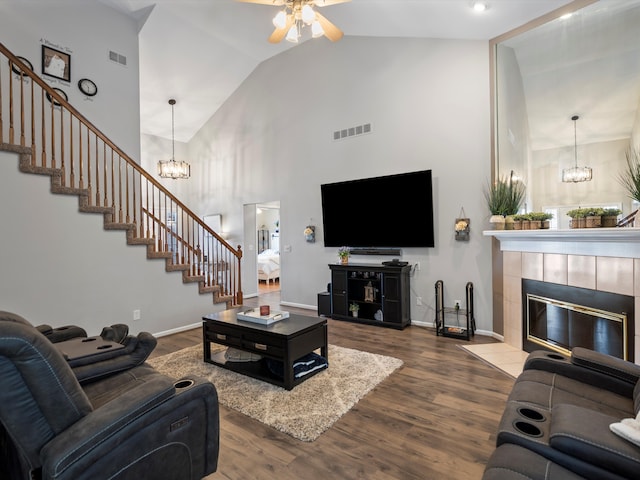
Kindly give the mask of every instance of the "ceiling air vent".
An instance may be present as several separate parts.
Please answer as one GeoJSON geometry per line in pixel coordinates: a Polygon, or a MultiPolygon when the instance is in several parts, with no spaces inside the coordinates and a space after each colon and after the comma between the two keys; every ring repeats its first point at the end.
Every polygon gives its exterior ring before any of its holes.
{"type": "Polygon", "coordinates": [[[113,51],[109,51],[109,60],[116,63],[126,66],[127,64],[127,60],[126,56],[125,56],[113,51]]]}
{"type": "Polygon", "coordinates": [[[370,123],[365,124],[338,130],[333,132],[333,140],[339,140],[350,137],[371,133],[372,128],[370,123]]]}

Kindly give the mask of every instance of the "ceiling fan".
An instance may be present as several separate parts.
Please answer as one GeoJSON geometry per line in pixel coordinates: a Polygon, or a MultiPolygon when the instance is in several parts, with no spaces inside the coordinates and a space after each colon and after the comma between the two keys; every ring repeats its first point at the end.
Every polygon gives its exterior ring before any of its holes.
{"type": "Polygon", "coordinates": [[[276,14],[273,20],[275,29],[267,40],[272,43],[278,43],[284,38],[288,41],[295,43],[299,41],[303,26],[311,26],[312,37],[326,36],[331,41],[339,41],[343,36],[343,32],[325,17],[312,7],[322,7],[352,1],[350,0],[235,0],[240,2],[285,7],[276,14]]]}

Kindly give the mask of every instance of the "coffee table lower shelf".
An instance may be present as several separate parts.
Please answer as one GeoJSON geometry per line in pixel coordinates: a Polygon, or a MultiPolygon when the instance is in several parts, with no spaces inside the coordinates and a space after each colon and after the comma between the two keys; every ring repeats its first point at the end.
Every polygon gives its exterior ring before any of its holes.
{"type": "Polygon", "coordinates": [[[230,361],[225,358],[225,349],[211,354],[211,358],[204,361],[228,370],[278,386],[289,390],[311,377],[326,369],[326,367],[314,371],[299,378],[294,380],[292,386],[287,386],[284,380],[274,375],[268,368],[265,363],[264,359],[256,361],[242,362],[238,362],[230,361]]]}

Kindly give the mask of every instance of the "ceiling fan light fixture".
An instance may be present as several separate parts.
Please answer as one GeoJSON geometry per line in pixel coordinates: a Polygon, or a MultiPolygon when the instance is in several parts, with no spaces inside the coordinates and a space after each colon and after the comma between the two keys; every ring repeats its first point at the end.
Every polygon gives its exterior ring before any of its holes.
{"type": "Polygon", "coordinates": [[[302,21],[307,25],[313,24],[312,23],[315,19],[316,21],[316,15],[313,9],[310,4],[307,3],[302,7],[301,16],[302,21]]]}
{"type": "Polygon", "coordinates": [[[275,27],[280,29],[285,28],[287,20],[286,10],[282,10],[277,13],[273,19],[273,24],[275,27]]]}
{"type": "Polygon", "coordinates": [[[298,24],[294,23],[289,30],[285,38],[288,41],[292,43],[298,43],[298,39],[299,37],[297,25],[298,24]]]}
{"type": "Polygon", "coordinates": [[[323,36],[325,33],[319,21],[316,20],[311,24],[312,38],[317,38],[323,36]]]}

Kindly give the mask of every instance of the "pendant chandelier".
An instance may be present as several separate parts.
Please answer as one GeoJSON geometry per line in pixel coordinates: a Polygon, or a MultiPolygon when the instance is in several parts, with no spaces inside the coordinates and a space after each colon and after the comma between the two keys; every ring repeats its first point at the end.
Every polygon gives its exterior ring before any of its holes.
{"type": "Polygon", "coordinates": [[[182,179],[186,179],[190,177],[190,164],[184,161],[176,162],[175,157],[174,119],[174,106],[176,103],[176,99],[170,99],[168,103],[171,105],[172,117],[172,155],[170,160],[160,160],[158,163],[158,173],[161,178],[182,179]]]}
{"type": "Polygon", "coordinates": [[[567,169],[563,169],[562,176],[562,182],[569,183],[575,183],[588,181],[592,181],[592,169],[589,167],[578,167],[577,154],[577,132],[576,123],[580,116],[574,115],[571,119],[574,123],[574,154],[575,166],[567,169]]]}

